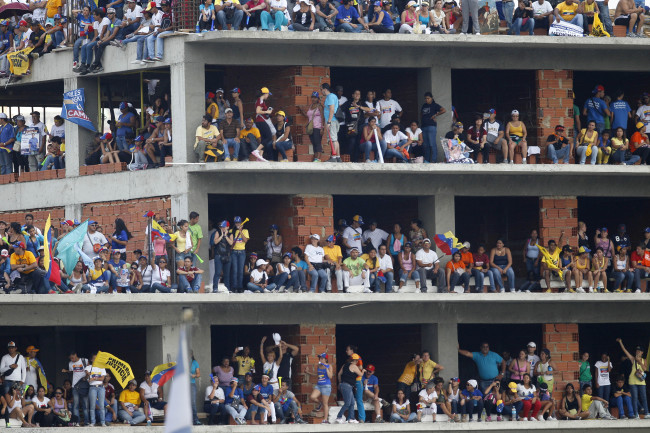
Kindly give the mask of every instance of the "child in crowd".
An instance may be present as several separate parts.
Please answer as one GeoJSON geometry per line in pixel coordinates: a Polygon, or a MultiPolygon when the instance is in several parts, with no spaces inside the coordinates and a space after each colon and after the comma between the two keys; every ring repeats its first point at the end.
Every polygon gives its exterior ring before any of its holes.
{"type": "Polygon", "coordinates": [[[583,392],[581,400],[582,404],[582,411],[589,411],[589,419],[595,419],[599,418],[607,420],[611,420],[615,419],[607,410],[609,403],[603,399],[592,395],[592,386],[588,384],[583,387],[583,392]]]}
{"type": "Polygon", "coordinates": [[[604,130],[601,134],[599,140],[598,149],[597,164],[604,164],[604,165],[608,164],[609,158],[611,154],[611,134],[610,130],[604,130]]]}
{"type": "Polygon", "coordinates": [[[539,384],[539,398],[541,402],[541,408],[539,413],[540,421],[544,419],[544,414],[548,414],[547,421],[554,421],[557,419],[554,417],[555,413],[555,404],[550,394],[548,384],[544,382],[539,384]]]}
{"type": "Polygon", "coordinates": [[[614,388],[612,396],[612,404],[616,404],[618,411],[619,415],[619,419],[625,419],[624,407],[627,407],[628,419],[635,419],[635,412],[633,408],[631,394],[629,386],[625,384],[625,376],[622,375],[617,378],[614,388]]]}
{"type": "Polygon", "coordinates": [[[463,416],[463,422],[467,422],[467,417],[469,414],[469,423],[474,421],[473,415],[477,414],[477,421],[481,421],[480,417],[484,407],[483,394],[478,388],[477,380],[471,379],[467,381],[466,388],[461,393],[461,397],[463,401],[461,408],[461,412],[463,416]]]}
{"type": "Polygon", "coordinates": [[[589,362],[589,352],[584,352],[581,357],[581,360],[579,366],[579,378],[580,390],[586,385],[591,385],[592,381],[591,366],[589,362]]]}
{"type": "Polygon", "coordinates": [[[91,294],[96,293],[107,293],[109,288],[110,278],[110,272],[104,269],[103,261],[101,257],[95,257],[93,261],[94,263],[94,269],[90,269],[89,272],[90,280],[89,285],[89,289],[91,294]]]}
{"type": "Polygon", "coordinates": [[[268,263],[263,259],[258,259],[255,264],[256,268],[251,271],[250,276],[250,281],[247,285],[247,292],[258,292],[269,293],[276,289],[276,284],[272,283],[268,284],[269,278],[266,270],[268,263]]]}

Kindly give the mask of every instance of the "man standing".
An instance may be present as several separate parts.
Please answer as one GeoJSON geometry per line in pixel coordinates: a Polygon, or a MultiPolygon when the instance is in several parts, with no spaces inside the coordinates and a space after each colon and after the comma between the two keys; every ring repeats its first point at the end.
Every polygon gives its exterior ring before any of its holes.
{"type": "Polygon", "coordinates": [[[199,215],[196,211],[191,211],[189,217],[189,226],[188,226],[190,233],[193,247],[191,253],[192,251],[192,261],[193,265],[196,265],[196,261],[197,253],[199,250],[203,236],[201,227],[199,224],[199,215]]]}
{"type": "Polygon", "coordinates": [[[530,369],[529,373],[532,379],[535,376],[536,366],[541,360],[539,356],[535,353],[536,351],[536,343],[531,341],[527,346],[527,360],[530,365],[530,369]]]}
{"type": "Polygon", "coordinates": [[[33,128],[37,128],[39,132],[39,149],[37,155],[32,155],[30,154],[28,158],[29,162],[30,171],[38,171],[38,166],[43,160],[45,153],[46,136],[48,135],[48,131],[46,126],[40,119],[40,112],[34,110],[31,114],[31,121],[27,122],[26,126],[33,128]]]}
{"type": "Polygon", "coordinates": [[[4,377],[3,386],[3,396],[8,399],[7,395],[14,384],[18,384],[22,386],[25,382],[26,378],[26,363],[24,357],[17,352],[16,344],[12,341],[10,341],[7,346],[9,352],[3,356],[0,362],[0,373],[4,377]]]}
{"type": "Polygon", "coordinates": [[[613,30],[609,6],[609,0],[595,0],[599,10],[599,16],[601,21],[604,26],[606,31],[611,35],[613,35],[613,30]]]}
{"type": "Polygon", "coordinates": [[[484,392],[495,380],[499,381],[504,377],[505,371],[505,362],[501,356],[496,353],[489,350],[489,344],[485,342],[481,344],[481,352],[471,352],[458,348],[458,353],[472,359],[475,363],[478,369],[480,390],[484,392]]]}
{"type": "Polygon", "coordinates": [[[423,387],[427,385],[427,383],[432,382],[440,371],[445,368],[431,359],[429,351],[425,350],[422,353],[422,363],[418,367],[421,382],[423,387]]]}
{"type": "Polygon", "coordinates": [[[547,158],[552,160],[553,164],[558,164],[558,159],[563,159],[563,164],[568,164],[572,149],[572,146],[569,141],[564,135],[564,127],[558,124],[555,128],[555,133],[548,136],[547,141],[547,158]]]}
{"type": "MultiPolygon", "coordinates": [[[[41,370],[40,364],[36,358],[36,355],[39,350],[32,345],[26,348],[27,356],[26,361],[26,373],[25,386],[33,386],[36,391],[39,385],[39,378],[41,370]]],[[[47,386],[46,382],[41,384],[44,386],[47,386]]]]}
{"type": "Polygon", "coordinates": [[[76,351],[71,351],[69,358],[69,369],[62,369],[62,373],[72,373],[73,410],[72,411],[75,418],[75,426],[79,426],[79,404],[81,403],[84,416],[84,420],[87,424],[89,422],[88,399],[87,400],[88,391],[85,368],[88,364],[88,360],[85,358],[80,358],[76,351]],[[82,380],[86,382],[86,384],[81,384],[82,380]]]}
{"type": "Polygon", "coordinates": [[[362,251],[362,231],[360,228],[363,223],[363,218],[359,215],[354,215],[351,226],[346,227],[343,233],[342,238],[343,244],[346,248],[346,252],[349,256],[352,249],[356,248],[359,252],[362,251]]]}
{"type": "Polygon", "coordinates": [[[332,154],[331,157],[326,162],[342,162],[339,153],[338,133],[340,126],[339,121],[335,115],[339,107],[339,101],[336,95],[330,91],[330,85],[324,82],[321,86],[322,92],[326,97],[324,105],[324,115],[326,122],[326,128],[329,141],[330,141],[332,154]]]}
{"type": "Polygon", "coordinates": [[[103,245],[104,246],[108,242],[105,236],[101,232],[97,231],[98,223],[94,220],[89,221],[87,235],[83,238],[82,250],[88,257],[92,258],[96,256],[103,245]]]}
{"type": "Polygon", "coordinates": [[[105,389],[103,383],[106,373],[106,369],[93,366],[96,357],[95,353],[91,358],[91,364],[85,367],[85,372],[89,382],[88,401],[90,409],[90,422],[89,427],[94,427],[96,422],[96,416],[95,403],[99,408],[99,420],[102,427],[106,427],[105,418],[105,389]]]}
{"type": "Polygon", "coordinates": [[[4,113],[0,113],[0,174],[4,175],[12,173],[12,156],[11,154],[15,140],[15,135],[13,126],[9,122],[7,114],[4,113]]]}
{"type": "Polygon", "coordinates": [[[472,24],[473,30],[475,35],[480,35],[480,30],[479,26],[478,13],[479,6],[478,5],[478,0],[461,0],[460,2],[462,15],[463,19],[462,24],[462,28],[461,32],[464,34],[467,34],[469,30],[469,20],[471,14],[472,24]]]}
{"type": "Polygon", "coordinates": [[[224,148],[225,162],[233,161],[237,161],[240,149],[240,141],[239,137],[241,132],[240,122],[233,119],[233,110],[230,108],[225,108],[225,119],[220,122],[220,126],[224,148]],[[233,150],[231,154],[230,150],[231,146],[233,150]]]}
{"type": "Polygon", "coordinates": [[[390,125],[393,115],[397,115],[400,120],[403,113],[402,108],[398,102],[392,99],[392,91],[388,87],[383,94],[383,98],[377,102],[377,107],[380,113],[379,126],[384,132],[384,128],[390,125]]]}
{"type": "Polygon", "coordinates": [[[619,249],[624,247],[629,249],[631,247],[631,243],[628,235],[626,232],[626,224],[619,224],[617,233],[614,236],[612,240],[614,244],[615,249],[618,253],[619,249]]]}
{"type": "Polygon", "coordinates": [[[430,249],[431,243],[430,238],[425,238],[422,243],[422,248],[416,254],[417,270],[420,274],[421,290],[425,294],[427,291],[426,277],[430,277],[432,280],[432,285],[435,281],[439,293],[445,292],[447,290],[445,272],[441,269],[439,260],[436,252],[430,249]]]}
{"type": "Polygon", "coordinates": [[[623,128],[625,136],[627,136],[627,130],[628,122],[632,117],[632,110],[627,101],[624,100],[624,93],[621,89],[616,92],[616,100],[610,103],[611,121],[611,131],[615,131],[618,127],[623,128]]]}
{"type": "MultiPolygon", "coordinates": [[[[605,88],[601,85],[597,85],[592,92],[592,97],[586,100],[585,102],[582,115],[587,116],[587,123],[593,120],[596,124],[596,129],[599,135],[601,134],[605,127],[604,116],[610,117],[611,113],[608,108],[608,104],[602,99],[605,93],[605,88]]],[[[576,135],[580,132],[576,131],[576,135]]],[[[577,14],[576,17],[581,15],[577,14]]]]}

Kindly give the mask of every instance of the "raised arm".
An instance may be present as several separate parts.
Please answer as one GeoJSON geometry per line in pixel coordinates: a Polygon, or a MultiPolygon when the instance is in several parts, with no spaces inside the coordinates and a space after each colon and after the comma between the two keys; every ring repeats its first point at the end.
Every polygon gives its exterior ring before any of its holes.
{"type": "Polygon", "coordinates": [[[264,342],[266,341],[267,337],[265,336],[263,337],[262,338],[260,344],[260,356],[263,363],[266,363],[267,361],[264,351],[264,342]]]}
{"type": "Polygon", "coordinates": [[[620,345],[623,351],[630,361],[633,362],[635,361],[635,358],[628,352],[623,343],[621,338],[617,338],[616,340],[620,345]]]}

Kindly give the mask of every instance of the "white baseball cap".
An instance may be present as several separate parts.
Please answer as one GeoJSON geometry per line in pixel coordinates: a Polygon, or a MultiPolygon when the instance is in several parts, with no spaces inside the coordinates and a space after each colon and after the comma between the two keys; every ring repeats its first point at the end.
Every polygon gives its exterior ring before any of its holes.
{"type": "Polygon", "coordinates": [[[256,266],[259,266],[268,264],[268,262],[267,262],[263,259],[258,259],[256,262],[256,266]]]}
{"type": "Polygon", "coordinates": [[[316,239],[316,240],[320,240],[320,236],[317,234],[313,234],[309,237],[316,239]]]}
{"type": "Polygon", "coordinates": [[[6,113],[2,112],[0,112],[0,118],[3,119],[8,119],[8,117],[6,113]]]}
{"type": "Polygon", "coordinates": [[[530,347],[536,348],[536,343],[531,341],[532,342],[529,342],[527,346],[530,347]]]}

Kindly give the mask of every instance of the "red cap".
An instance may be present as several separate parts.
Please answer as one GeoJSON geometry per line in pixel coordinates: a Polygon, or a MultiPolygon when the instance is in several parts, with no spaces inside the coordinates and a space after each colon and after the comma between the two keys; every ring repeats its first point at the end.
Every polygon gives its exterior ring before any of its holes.
{"type": "Polygon", "coordinates": [[[366,368],[366,370],[372,372],[373,374],[375,370],[375,366],[371,364],[369,364],[366,368]]]}
{"type": "Polygon", "coordinates": [[[19,27],[27,27],[28,25],[27,21],[23,20],[22,19],[19,23],[19,27]]]}

